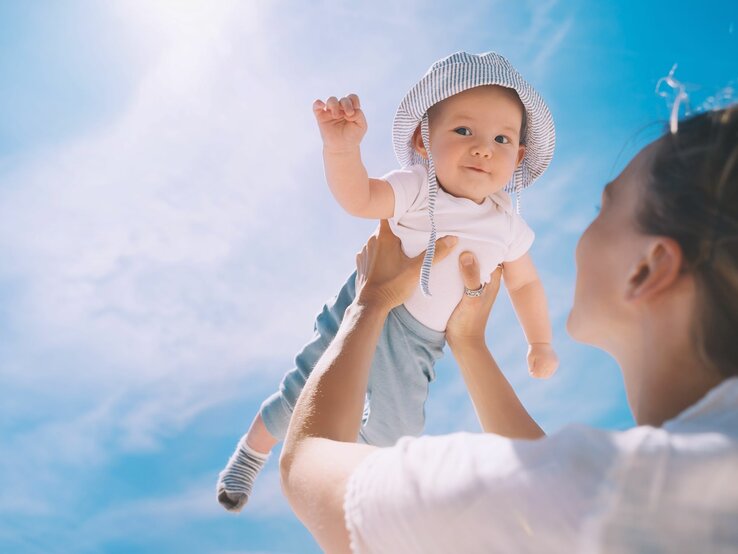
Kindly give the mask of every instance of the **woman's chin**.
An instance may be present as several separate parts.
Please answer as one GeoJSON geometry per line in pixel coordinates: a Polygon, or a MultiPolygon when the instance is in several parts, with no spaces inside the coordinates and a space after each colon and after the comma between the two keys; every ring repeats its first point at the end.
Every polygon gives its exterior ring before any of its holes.
{"type": "Polygon", "coordinates": [[[590,318],[585,318],[580,315],[573,308],[569,314],[566,324],[566,330],[569,336],[574,340],[580,343],[605,350],[602,340],[602,336],[597,331],[597,327],[590,318]]]}
{"type": "Polygon", "coordinates": [[[566,330],[570,337],[575,340],[579,342],[587,342],[583,335],[580,323],[580,319],[577,315],[574,307],[572,307],[567,318],[566,325],[566,330]]]}

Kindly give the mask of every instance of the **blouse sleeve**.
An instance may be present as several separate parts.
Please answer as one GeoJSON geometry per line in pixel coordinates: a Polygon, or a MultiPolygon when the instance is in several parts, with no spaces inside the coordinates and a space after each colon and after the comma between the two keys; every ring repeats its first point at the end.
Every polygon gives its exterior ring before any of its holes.
{"type": "Polygon", "coordinates": [[[522,217],[516,213],[512,213],[511,230],[511,241],[508,246],[508,250],[504,261],[510,262],[516,260],[524,255],[531,247],[535,237],[535,234],[522,217]]]}
{"type": "Polygon", "coordinates": [[[563,433],[534,441],[512,440],[492,434],[460,433],[437,437],[403,438],[392,448],[381,449],[369,456],[355,471],[348,483],[344,508],[353,553],[397,552],[426,554],[454,552],[539,552],[572,551],[584,521],[591,512],[596,495],[612,453],[598,436],[592,437],[580,432],[563,433]]]}
{"type": "Polygon", "coordinates": [[[393,189],[395,200],[395,205],[393,219],[397,220],[410,210],[411,207],[418,202],[424,187],[424,178],[425,170],[423,166],[411,166],[411,167],[391,171],[381,178],[389,183],[393,189]]]}

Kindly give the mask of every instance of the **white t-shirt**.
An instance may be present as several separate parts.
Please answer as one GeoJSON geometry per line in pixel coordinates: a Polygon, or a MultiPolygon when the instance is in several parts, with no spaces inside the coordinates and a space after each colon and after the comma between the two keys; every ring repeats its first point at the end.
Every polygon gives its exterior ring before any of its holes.
{"type": "Polygon", "coordinates": [[[522,553],[622,553],[639,552],[738,553],[738,378],[731,378],[709,392],[704,398],[659,428],[640,426],[624,432],[603,431],[583,426],[571,426],[552,436],[534,441],[512,440],[491,434],[461,433],[438,437],[402,438],[394,447],[382,449],[370,455],[350,477],[345,498],[346,523],[354,553],[522,553]]]}
{"type": "MultiPolygon", "coordinates": [[[[469,199],[454,197],[439,187],[435,207],[435,219],[438,238],[448,235],[455,235],[460,239],[450,256],[432,266],[430,277],[430,290],[433,297],[424,297],[419,286],[404,305],[415,318],[426,326],[437,331],[444,331],[451,314],[462,297],[464,285],[458,269],[458,255],[465,250],[472,251],[478,259],[483,283],[489,281],[489,275],[500,262],[517,260],[529,250],[534,238],[534,233],[521,217],[513,209],[509,195],[502,190],[487,198],[480,205],[469,199]]],[[[427,172],[424,166],[418,165],[404,169],[393,171],[383,177],[393,188],[395,199],[395,212],[389,222],[391,229],[401,240],[404,253],[412,258],[426,249],[430,233],[430,221],[428,213],[428,185],[427,172]]]]}

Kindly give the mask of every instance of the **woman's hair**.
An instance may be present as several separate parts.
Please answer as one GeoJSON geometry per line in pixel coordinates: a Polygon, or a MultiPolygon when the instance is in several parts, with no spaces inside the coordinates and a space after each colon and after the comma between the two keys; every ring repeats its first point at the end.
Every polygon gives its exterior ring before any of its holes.
{"type": "Polygon", "coordinates": [[[676,133],[668,133],[657,142],[648,182],[644,188],[636,221],[645,234],[668,236],[677,241],[683,250],[684,270],[694,273],[697,287],[697,302],[692,331],[699,354],[705,363],[725,376],[738,375],[738,104],[724,109],[703,113],[681,122],[676,133]]]}

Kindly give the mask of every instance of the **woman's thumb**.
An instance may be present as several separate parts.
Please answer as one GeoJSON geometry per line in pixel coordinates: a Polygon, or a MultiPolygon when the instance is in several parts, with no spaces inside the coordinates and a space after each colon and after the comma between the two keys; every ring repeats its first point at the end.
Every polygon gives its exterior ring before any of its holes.
{"type": "Polygon", "coordinates": [[[465,287],[474,290],[478,289],[481,285],[479,269],[475,257],[472,253],[467,251],[461,254],[459,260],[462,277],[465,287]]]}
{"type": "Polygon", "coordinates": [[[458,238],[452,235],[448,235],[437,240],[435,246],[435,250],[433,260],[434,264],[444,259],[451,251],[458,242],[458,238]]]}

